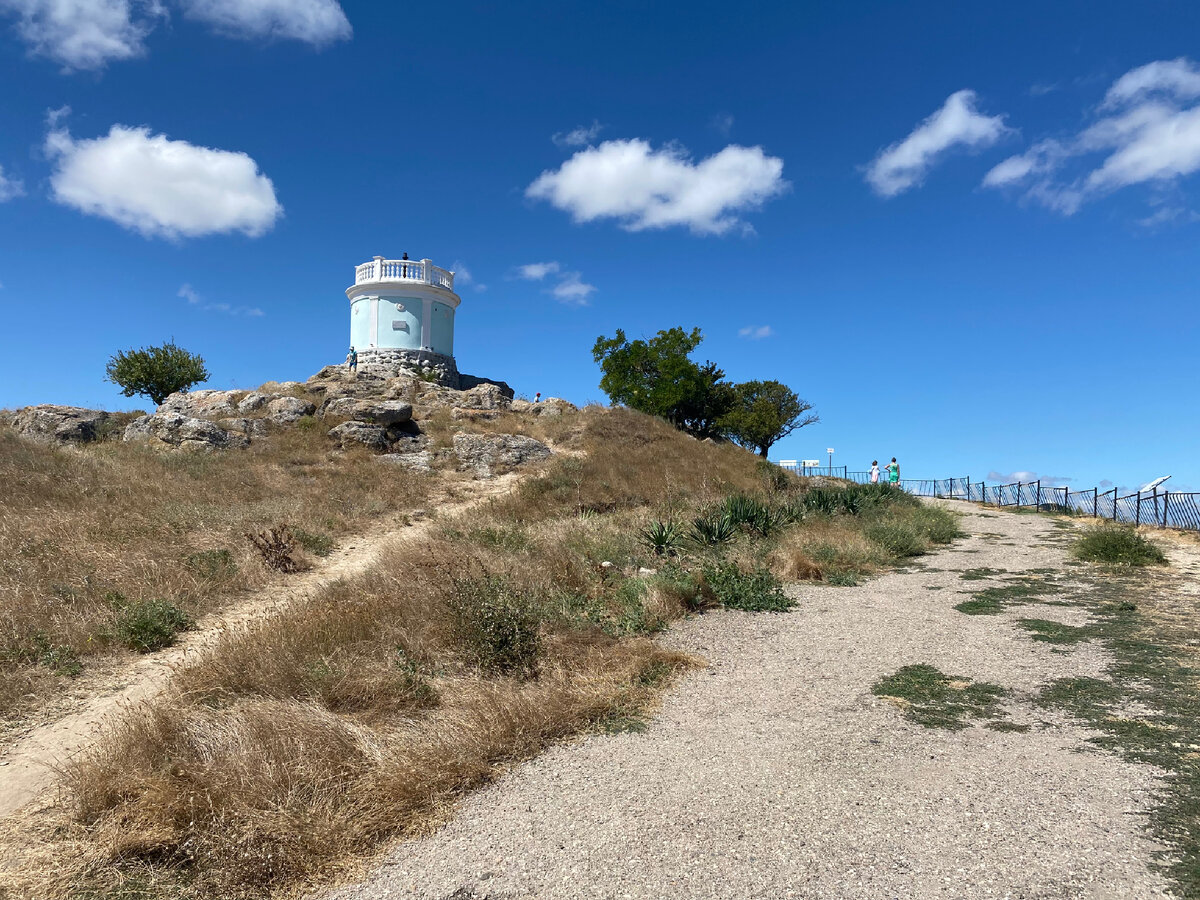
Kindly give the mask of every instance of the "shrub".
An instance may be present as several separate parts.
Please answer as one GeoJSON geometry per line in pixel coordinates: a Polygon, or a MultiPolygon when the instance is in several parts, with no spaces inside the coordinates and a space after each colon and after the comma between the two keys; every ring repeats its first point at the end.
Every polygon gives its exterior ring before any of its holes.
{"type": "Polygon", "coordinates": [[[54,674],[75,677],[82,673],[83,668],[74,649],[68,645],[53,643],[45,632],[37,632],[32,639],[32,653],[24,654],[34,658],[41,665],[51,670],[54,674]]]}
{"type": "Polygon", "coordinates": [[[1077,537],[1071,549],[1077,558],[1089,561],[1132,566],[1159,565],[1166,564],[1167,558],[1160,547],[1147,539],[1133,527],[1114,523],[1102,523],[1086,529],[1077,537]]]}
{"type": "Polygon", "coordinates": [[[795,604],[783,594],[779,580],[767,570],[759,569],[752,573],[743,573],[734,563],[722,563],[704,568],[704,578],[719,602],[727,608],[754,611],[782,612],[791,608],[795,604]]]}
{"type": "Polygon", "coordinates": [[[275,527],[245,534],[259,552],[264,561],[269,567],[285,573],[295,573],[303,567],[295,555],[297,539],[287,525],[275,527]]]}
{"type": "Polygon", "coordinates": [[[736,533],[736,528],[733,522],[726,514],[715,514],[707,517],[703,516],[695,518],[688,537],[699,546],[717,546],[726,544],[734,540],[736,533]]]}
{"type": "Polygon", "coordinates": [[[183,610],[166,600],[159,599],[125,602],[122,598],[119,602],[119,611],[114,629],[116,637],[127,647],[141,653],[151,652],[174,645],[178,633],[192,628],[193,621],[183,610]]]}
{"type": "Polygon", "coordinates": [[[887,519],[869,524],[865,530],[866,537],[882,547],[890,554],[899,558],[915,556],[923,554],[927,548],[926,542],[920,531],[909,522],[892,519],[887,519]]]}
{"type": "Polygon", "coordinates": [[[716,606],[719,601],[714,591],[702,573],[694,572],[687,572],[675,565],[671,565],[664,568],[654,579],[655,586],[670,597],[676,600],[682,608],[691,611],[699,611],[716,606]]]}
{"type": "Polygon", "coordinates": [[[292,531],[297,542],[306,550],[319,557],[326,557],[332,552],[334,545],[333,537],[323,533],[310,532],[297,528],[292,531]]]}
{"type": "Polygon", "coordinates": [[[743,494],[732,494],[725,499],[723,506],[723,513],[734,526],[749,526],[753,527],[755,522],[761,522],[769,513],[769,509],[764,503],[753,497],[743,494]]]}
{"type": "Polygon", "coordinates": [[[642,541],[656,556],[676,556],[683,537],[680,528],[673,522],[656,521],[642,531],[640,536],[642,541]]]}
{"type": "Polygon", "coordinates": [[[518,594],[506,580],[496,575],[478,578],[455,579],[451,593],[450,606],[459,636],[465,644],[479,668],[490,672],[528,676],[535,674],[542,645],[538,620],[524,598],[518,594]]]}
{"type": "Polygon", "coordinates": [[[237,571],[237,566],[233,559],[231,552],[227,549],[221,548],[192,553],[185,558],[185,566],[196,573],[205,578],[214,579],[233,576],[237,571]]]}

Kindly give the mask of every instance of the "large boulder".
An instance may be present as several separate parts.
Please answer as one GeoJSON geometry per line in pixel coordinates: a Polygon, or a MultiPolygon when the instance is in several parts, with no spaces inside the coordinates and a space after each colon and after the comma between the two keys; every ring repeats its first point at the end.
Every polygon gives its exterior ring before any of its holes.
{"type": "Polygon", "coordinates": [[[547,417],[557,417],[566,412],[577,412],[579,408],[562,398],[550,397],[536,403],[523,399],[516,399],[512,401],[511,407],[512,411],[547,417]]]}
{"type": "Polygon", "coordinates": [[[157,413],[174,413],[193,418],[219,418],[236,416],[238,409],[237,404],[242,392],[230,390],[204,390],[172,393],[158,406],[157,413]]]}
{"type": "Polygon", "coordinates": [[[171,448],[202,451],[222,450],[246,446],[250,443],[248,435],[231,433],[212,421],[190,417],[174,412],[167,412],[139,417],[126,427],[123,439],[128,442],[143,441],[171,448]]]}
{"type": "Polygon", "coordinates": [[[510,468],[548,457],[552,453],[545,444],[526,436],[507,434],[487,434],[460,432],[454,436],[454,451],[462,467],[475,472],[478,477],[490,477],[494,467],[510,468]]]}
{"type": "Polygon", "coordinates": [[[328,432],[329,437],[333,438],[345,450],[357,445],[364,446],[372,450],[385,451],[390,445],[388,430],[384,426],[354,421],[348,421],[335,427],[328,432]]]}
{"type": "Polygon", "coordinates": [[[409,422],[412,417],[412,404],[394,400],[366,400],[349,397],[343,397],[326,401],[322,409],[322,416],[338,418],[387,426],[397,425],[409,422]]]}
{"type": "Polygon", "coordinates": [[[54,441],[79,443],[95,441],[102,437],[104,428],[110,417],[108,412],[78,407],[45,404],[18,409],[8,417],[9,423],[17,432],[27,436],[54,441]]]}
{"type": "Polygon", "coordinates": [[[262,436],[267,434],[269,430],[268,420],[260,418],[237,417],[216,420],[216,424],[227,431],[248,436],[262,436]]]}
{"type": "Polygon", "coordinates": [[[432,471],[432,465],[434,458],[432,452],[427,449],[408,452],[384,454],[376,458],[379,462],[404,468],[417,473],[426,474],[432,471]]]}
{"type": "Polygon", "coordinates": [[[266,406],[268,413],[267,418],[274,423],[282,425],[291,424],[306,416],[312,415],[316,410],[316,406],[310,401],[293,396],[283,396],[269,401],[266,406]]]}

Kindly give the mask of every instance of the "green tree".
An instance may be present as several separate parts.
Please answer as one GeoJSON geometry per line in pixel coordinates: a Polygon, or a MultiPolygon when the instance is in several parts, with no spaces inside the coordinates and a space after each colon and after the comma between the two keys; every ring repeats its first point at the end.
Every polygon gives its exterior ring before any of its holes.
{"type": "Polygon", "coordinates": [[[799,398],[794,391],[776,380],[742,382],[734,386],[735,405],[721,420],[720,425],[733,440],[746,447],[754,449],[765,459],[772,444],[800,428],[818,422],[820,418],[815,414],[808,414],[813,406],[799,398]]]}
{"type": "Polygon", "coordinates": [[[732,386],[725,382],[723,371],[710,361],[699,365],[688,357],[703,340],[699,328],[686,333],[680,326],[658,332],[652,339],[628,341],[623,330],[618,329],[612,338],[601,336],[596,341],[592,352],[603,373],[600,386],[612,401],[665,419],[673,425],[699,438],[720,435],[719,419],[733,408],[734,396],[732,386]]]}
{"type": "Polygon", "coordinates": [[[129,397],[139,394],[147,396],[158,406],[172,393],[183,391],[208,379],[210,374],[200,356],[189,352],[170,341],[164,345],[119,352],[110,358],[106,366],[106,380],[121,386],[123,395],[129,397]]]}

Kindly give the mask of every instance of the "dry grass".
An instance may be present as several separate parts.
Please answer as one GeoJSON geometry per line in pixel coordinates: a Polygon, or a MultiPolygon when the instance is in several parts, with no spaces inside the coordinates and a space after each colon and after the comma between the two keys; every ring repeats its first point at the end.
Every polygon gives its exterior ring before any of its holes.
{"type": "MultiPolygon", "coordinates": [[[[170,694],[127,717],[115,734],[69,770],[72,816],[56,822],[61,875],[31,882],[44,898],[77,895],[86,888],[103,897],[135,881],[151,896],[261,896],[318,880],[389,838],[415,832],[440,819],[456,797],[551,743],[587,728],[635,725],[661,684],[688,661],[646,638],[673,619],[716,602],[701,573],[722,558],[748,571],[760,568],[770,552],[785,560],[833,545],[843,557],[882,565],[887,557],[860,533],[866,519],[820,517],[768,539],[744,532],[732,547],[689,551],[677,559],[654,556],[638,535],[653,518],[688,521],[737,491],[762,494],[763,474],[751,453],[697,442],[656,421],[629,411],[590,409],[561,419],[520,421],[505,416],[470,427],[528,433],[567,448],[515,490],[390,551],[370,570],[222,637],[209,653],[176,674],[170,694]]],[[[446,440],[453,426],[448,419],[429,426],[446,440]]]]}
{"type": "Polygon", "coordinates": [[[423,504],[429,482],[404,472],[381,468],[366,454],[347,453],[334,459],[322,429],[293,428],[258,440],[245,451],[207,455],[157,452],[142,446],[111,442],[79,448],[57,448],[27,442],[0,428],[0,678],[0,718],[11,720],[34,707],[90,656],[119,650],[113,634],[123,601],[166,599],[195,618],[220,607],[236,592],[263,585],[271,575],[244,534],[284,524],[315,534],[334,536],[362,528],[366,521],[423,504]]]}

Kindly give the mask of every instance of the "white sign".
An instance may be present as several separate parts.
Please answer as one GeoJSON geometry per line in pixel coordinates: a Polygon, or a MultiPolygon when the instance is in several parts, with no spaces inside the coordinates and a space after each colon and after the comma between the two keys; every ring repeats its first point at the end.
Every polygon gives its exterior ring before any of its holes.
{"type": "Polygon", "coordinates": [[[827,452],[828,454],[832,454],[835,452],[834,448],[827,448],[827,452]]]}
{"type": "Polygon", "coordinates": [[[821,464],[819,460],[803,460],[801,463],[802,467],[809,468],[819,467],[821,464]]]}

